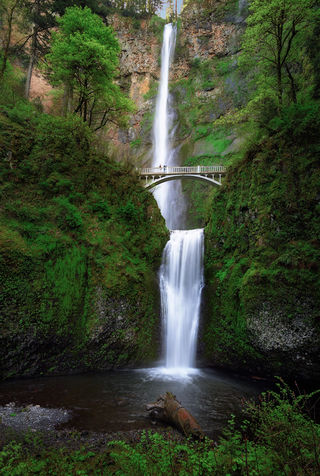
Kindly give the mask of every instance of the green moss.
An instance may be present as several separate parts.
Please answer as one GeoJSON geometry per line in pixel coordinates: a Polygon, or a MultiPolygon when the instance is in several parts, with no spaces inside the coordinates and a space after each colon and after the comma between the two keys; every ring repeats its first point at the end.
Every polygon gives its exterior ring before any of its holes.
{"type": "Polygon", "coordinates": [[[155,288],[149,295],[149,281],[159,266],[163,248],[168,236],[161,215],[151,194],[142,189],[132,171],[98,154],[94,149],[90,132],[75,118],[62,119],[39,114],[28,108],[9,109],[1,117],[0,154],[6,155],[7,139],[13,133],[15,138],[14,168],[6,161],[1,162],[0,173],[3,181],[0,226],[1,328],[1,351],[3,356],[9,352],[11,356],[4,374],[29,374],[40,370],[45,373],[53,368],[94,368],[96,362],[99,368],[145,361],[155,356],[157,345],[153,342],[158,320],[155,288]],[[105,348],[90,349],[91,336],[100,328],[98,307],[104,306],[108,314],[121,298],[126,308],[125,325],[128,331],[115,327],[114,343],[109,337],[105,348]],[[38,347],[42,346],[41,355],[34,362],[38,347]],[[13,183],[15,187],[6,186],[13,183]]]}
{"type": "Polygon", "coordinates": [[[229,57],[225,59],[221,59],[217,60],[216,67],[218,74],[223,76],[229,73],[233,70],[234,66],[233,67],[234,59],[229,57]]]}
{"type": "Polygon", "coordinates": [[[248,151],[245,157],[230,167],[222,188],[214,190],[206,230],[206,256],[205,263],[208,286],[208,317],[204,334],[207,356],[217,362],[235,365],[239,362],[253,362],[257,365],[269,366],[255,349],[249,337],[246,323],[249,316],[257,316],[265,303],[278,310],[289,320],[298,315],[304,316],[315,328],[315,342],[318,330],[317,309],[320,301],[318,263],[320,257],[318,243],[319,222],[316,211],[319,176],[317,164],[317,141],[309,141],[308,148],[295,137],[295,145],[291,141],[291,135],[268,138],[248,151]],[[306,317],[304,308],[307,302],[308,309],[306,317]]]}

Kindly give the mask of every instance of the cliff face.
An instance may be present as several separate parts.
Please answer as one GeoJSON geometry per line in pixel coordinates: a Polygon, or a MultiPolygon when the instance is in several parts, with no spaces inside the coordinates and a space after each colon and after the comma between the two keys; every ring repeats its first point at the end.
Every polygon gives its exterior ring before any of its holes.
{"type": "Polygon", "coordinates": [[[216,56],[225,56],[239,52],[240,38],[244,24],[246,13],[246,3],[239,6],[237,2],[222,0],[223,1],[200,2],[198,1],[188,2],[181,15],[182,26],[181,35],[181,41],[188,47],[190,59],[197,57],[203,59],[210,59],[216,56]]]}
{"type": "MultiPolygon", "coordinates": [[[[188,135],[188,148],[187,153],[183,147],[180,161],[184,161],[189,156],[215,152],[215,148],[196,134],[196,127],[229,110],[238,93],[238,87],[233,79],[246,10],[246,2],[239,2],[232,0],[210,1],[202,2],[194,0],[188,2],[183,11],[179,22],[176,54],[171,73],[172,92],[178,112],[177,117],[179,128],[177,143],[184,144],[184,138],[188,135]],[[194,96],[194,101],[190,101],[190,95],[194,96]]],[[[160,57],[164,20],[154,17],[150,20],[137,20],[115,14],[106,20],[112,26],[119,40],[121,48],[119,75],[118,82],[136,104],[136,111],[130,119],[129,129],[123,130],[113,127],[102,133],[107,143],[107,151],[116,161],[130,162],[137,166],[149,163],[151,156],[153,115],[160,71],[160,57]]],[[[59,106],[52,101],[51,88],[39,71],[35,70],[31,82],[30,96],[32,100],[40,101],[47,112],[59,106]]]]}
{"type": "Polygon", "coordinates": [[[152,94],[148,98],[148,94],[160,75],[160,67],[159,58],[161,47],[161,32],[163,24],[160,18],[158,23],[147,20],[135,20],[114,15],[109,21],[118,37],[121,48],[119,82],[127,92],[136,105],[136,111],[130,119],[130,126],[127,131],[111,128],[105,137],[109,143],[109,152],[116,160],[131,161],[134,157],[134,162],[139,166],[139,157],[148,155],[151,145],[150,128],[145,119],[151,117],[153,108],[152,94]],[[135,154],[135,147],[139,152],[135,154]]]}
{"type": "MultiPolygon", "coordinates": [[[[176,53],[171,72],[171,89],[177,113],[178,134],[176,138],[178,146],[182,146],[180,158],[181,163],[189,156],[217,153],[210,139],[210,133],[199,136],[197,129],[199,125],[210,123],[212,119],[226,113],[235,102],[239,102],[239,82],[235,80],[238,52],[246,14],[246,2],[239,3],[232,0],[206,2],[190,1],[185,7],[179,21],[176,53]],[[188,136],[188,142],[183,141],[188,136]]],[[[149,164],[151,157],[153,114],[160,72],[160,58],[163,23],[162,19],[134,23],[132,19],[124,19],[115,15],[111,22],[118,36],[122,49],[120,64],[120,82],[129,93],[136,105],[137,111],[131,119],[129,131],[125,132],[114,129],[109,131],[108,138],[112,139],[111,150],[118,159],[131,161],[138,165],[149,164]]],[[[231,144],[237,136],[233,136],[230,141],[231,144]]]]}
{"type": "Polygon", "coordinates": [[[317,191],[319,178],[317,125],[312,118],[307,127],[309,142],[305,140],[306,132],[299,136],[292,131],[286,136],[275,136],[252,148],[243,159],[229,169],[224,185],[213,195],[206,232],[206,278],[207,286],[205,294],[206,309],[202,337],[206,357],[215,365],[270,375],[281,375],[287,378],[303,378],[316,381],[320,381],[320,362],[319,358],[320,336],[318,312],[320,302],[319,285],[319,244],[317,239],[319,222],[316,210],[318,205],[317,191]]]}

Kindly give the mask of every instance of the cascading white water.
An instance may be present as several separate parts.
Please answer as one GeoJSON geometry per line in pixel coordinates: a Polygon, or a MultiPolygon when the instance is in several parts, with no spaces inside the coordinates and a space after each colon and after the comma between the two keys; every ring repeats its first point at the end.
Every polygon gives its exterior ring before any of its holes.
{"type": "MultiPolygon", "coordinates": [[[[184,376],[190,373],[195,361],[196,346],[200,311],[201,293],[203,282],[203,230],[174,230],[164,251],[162,265],[159,273],[160,277],[161,305],[165,342],[166,366],[163,371],[171,374],[184,376]]],[[[153,167],[175,165],[176,155],[172,145],[174,132],[172,128],[174,116],[169,90],[169,73],[176,42],[176,27],[171,24],[166,24],[164,31],[161,61],[161,73],[154,124],[154,148],[153,167]]],[[[183,202],[180,182],[171,182],[160,185],[154,194],[169,229],[182,227],[181,216],[183,212],[183,202]]]]}
{"type": "Polygon", "coordinates": [[[184,372],[194,366],[201,299],[201,292],[203,285],[203,268],[202,264],[203,256],[203,229],[172,231],[170,239],[164,251],[162,264],[160,270],[160,282],[162,314],[165,332],[166,367],[176,373],[184,372]]]}
{"type": "Polygon", "coordinates": [[[168,153],[170,148],[169,141],[169,134],[172,123],[173,115],[169,103],[169,76],[170,64],[172,60],[174,52],[176,40],[176,28],[171,24],[167,24],[164,29],[162,50],[161,55],[161,69],[160,84],[157,98],[155,118],[154,121],[154,165],[164,165],[168,159],[168,153]]]}
{"type": "MultiPolygon", "coordinates": [[[[176,41],[176,27],[171,24],[167,24],[164,29],[162,50],[161,55],[161,70],[160,83],[157,98],[155,116],[153,127],[153,167],[166,166],[172,166],[176,165],[176,151],[173,146],[174,134],[175,129],[173,124],[175,113],[172,107],[172,102],[169,90],[169,78],[170,66],[174,53],[176,41]]],[[[180,182],[165,183],[155,190],[154,195],[164,218],[169,229],[179,228],[183,224],[184,206],[184,201],[180,182]]]]}

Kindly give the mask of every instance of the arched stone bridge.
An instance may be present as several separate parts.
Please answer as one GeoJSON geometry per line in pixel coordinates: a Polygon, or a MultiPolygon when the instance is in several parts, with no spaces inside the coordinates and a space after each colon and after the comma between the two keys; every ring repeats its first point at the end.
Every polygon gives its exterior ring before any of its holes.
{"type": "Polygon", "coordinates": [[[203,166],[181,167],[173,167],[165,167],[147,168],[137,169],[139,176],[144,182],[144,188],[150,189],[162,183],[173,180],[180,179],[193,179],[200,180],[213,185],[222,186],[222,177],[226,172],[226,167],[222,166],[203,166]]]}

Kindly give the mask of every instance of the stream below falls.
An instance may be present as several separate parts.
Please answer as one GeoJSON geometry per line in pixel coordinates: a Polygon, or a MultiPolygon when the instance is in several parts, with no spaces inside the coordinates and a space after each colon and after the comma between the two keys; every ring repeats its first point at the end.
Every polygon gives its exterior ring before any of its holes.
{"type": "Polygon", "coordinates": [[[178,379],[158,373],[159,369],[113,371],[105,373],[12,380],[0,383],[0,406],[14,401],[19,406],[36,405],[46,408],[62,408],[70,411],[71,419],[57,428],[75,429],[80,431],[111,432],[138,430],[164,427],[161,423],[152,422],[145,411],[145,404],[155,401],[160,394],[171,391],[194,416],[209,437],[215,437],[220,434],[232,413],[237,414],[240,409],[242,400],[256,397],[263,389],[262,384],[238,377],[233,377],[222,372],[210,370],[196,370],[194,374],[187,377],[178,379]]]}

